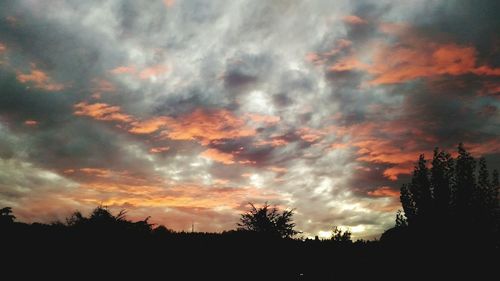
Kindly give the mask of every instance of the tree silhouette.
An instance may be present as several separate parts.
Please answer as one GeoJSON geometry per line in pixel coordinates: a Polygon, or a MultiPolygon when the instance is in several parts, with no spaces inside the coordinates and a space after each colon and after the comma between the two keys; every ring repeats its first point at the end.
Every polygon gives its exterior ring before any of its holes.
{"type": "Polygon", "coordinates": [[[491,181],[485,158],[478,160],[479,168],[476,174],[476,161],[470,153],[466,151],[463,145],[459,143],[457,159],[453,159],[449,153],[435,149],[431,169],[428,168],[424,155],[420,155],[412,176],[411,182],[402,186],[400,197],[406,219],[398,212],[396,220],[396,227],[410,226],[414,230],[432,229],[434,231],[448,231],[455,235],[459,232],[464,235],[481,235],[487,239],[497,239],[499,219],[498,185],[498,172],[494,171],[491,181]],[[476,229],[481,229],[479,234],[476,229]]]}
{"type": "Polygon", "coordinates": [[[16,218],[13,214],[12,216],[12,208],[10,207],[5,207],[1,209],[0,210],[0,225],[13,223],[16,218]]]}
{"type": "Polygon", "coordinates": [[[409,187],[416,209],[415,211],[417,215],[416,218],[417,219],[416,223],[423,223],[428,220],[432,212],[431,191],[431,184],[429,178],[429,170],[427,167],[427,161],[422,153],[420,156],[416,166],[415,167],[412,179],[409,187]]]}
{"type": "Polygon", "coordinates": [[[97,206],[91,213],[89,217],[85,217],[78,211],[74,212],[66,221],[67,226],[76,230],[84,232],[97,234],[102,233],[111,234],[111,235],[119,233],[136,234],[142,233],[143,234],[151,233],[153,224],[148,223],[149,217],[140,221],[133,222],[126,219],[126,210],[121,210],[117,215],[113,215],[106,206],[97,206]]]}
{"type": "Polygon", "coordinates": [[[475,160],[470,153],[467,152],[463,146],[463,144],[459,144],[458,149],[458,155],[455,166],[455,183],[452,200],[453,202],[453,210],[456,216],[461,220],[468,223],[472,221],[472,215],[471,208],[473,203],[473,197],[476,186],[475,172],[476,164],[475,160]]]}
{"type": "Polygon", "coordinates": [[[351,237],[352,233],[348,229],[344,231],[340,227],[336,226],[333,227],[333,228],[331,240],[336,242],[343,243],[352,243],[351,237]]]}
{"type": "Polygon", "coordinates": [[[404,214],[401,210],[398,210],[396,215],[395,226],[399,228],[406,227],[408,224],[407,220],[404,214]]]}
{"type": "Polygon", "coordinates": [[[284,238],[289,238],[299,233],[298,231],[294,230],[295,224],[293,221],[293,210],[284,210],[281,214],[276,207],[272,207],[266,202],[262,207],[258,208],[253,204],[249,203],[251,208],[248,212],[241,215],[238,225],[238,230],[255,232],[257,233],[284,238]]]}
{"type": "Polygon", "coordinates": [[[453,183],[454,161],[450,154],[444,151],[441,151],[437,148],[435,148],[433,157],[430,177],[431,187],[433,193],[435,217],[437,221],[444,219],[448,216],[450,201],[451,203],[451,192],[453,183]]]}

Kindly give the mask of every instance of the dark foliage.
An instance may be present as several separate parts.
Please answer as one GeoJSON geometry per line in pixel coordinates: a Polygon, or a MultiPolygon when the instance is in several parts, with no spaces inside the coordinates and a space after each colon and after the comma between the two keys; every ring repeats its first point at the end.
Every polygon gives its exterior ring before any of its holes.
{"type": "Polygon", "coordinates": [[[10,207],[6,207],[1,209],[0,210],[0,226],[3,225],[7,225],[13,223],[16,218],[13,214],[12,216],[12,208],[10,207]]]}
{"type": "Polygon", "coordinates": [[[253,204],[249,203],[251,209],[246,213],[241,215],[240,222],[237,224],[240,231],[249,231],[270,236],[274,236],[284,238],[289,238],[299,233],[298,231],[294,230],[295,224],[293,221],[293,210],[285,210],[280,213],[276,207],[272,207],[266,202],[262,207],[258,208],[253,204]]]}
{"type": "Polygon", "coordinates": [[[336,242],[343,243],[352,243],[352,241],[351,237],[352,233],[351,234],[350,230],[343,230],[339,227],[338,226],[334,226],[333,228],[332,235],[331,239],[336,242]]]}
{"type": "Polygon", "coordinates": [[[396,230],[382,237],[386,240],[390,236],[399,241],[403,238],[394,238],[396,232],[407,236],[406,240],[411,239],[413,243],[417,241],[435,243],[458,243],[472,245],[482,244],[486,247],[498,247],[500,234],[499,229],[500,217],[498,195],[498,173],[494,171],[491,178],[484,157],[476,161],[461,143],[458,147],[458,155],[454,160],[449,153],[435,149],[430,169],[424,156],[421,155],[414,170],[411,182],[402,186],[400,198],[406,219],[399,211],[396,220],[396,230]]]}

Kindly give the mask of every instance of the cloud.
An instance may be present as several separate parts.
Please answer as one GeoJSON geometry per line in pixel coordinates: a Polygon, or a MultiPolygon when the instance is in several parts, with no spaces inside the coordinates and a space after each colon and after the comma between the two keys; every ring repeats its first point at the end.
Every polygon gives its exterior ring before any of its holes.
{"type": "Polygon", "coordinates": [[[280,121],[280,117],[279,116],[263,115],[253,113],[249,113],[248,116],[250,120],[256,123],[260,123],[273,124],[277,123],[280,121]]]}
{"type": "Polygon", "coordinates": [[[139,78],[144,80],[147,79],[155,79],[163,75],[169,70],[166,66],[162,65],[158,65],[154,66],[148,67],[139,72],[139,78]]]}
{"type": "Polygon", "coordinates": [[[399,197],[399,191],[394,190],[389,187],[385,186],[383,186],[373,191],[369,191],[368,194],[368,195],[376,197],[399,197]]]}
{"type": "Polygon", "coordinates": [[[132,128],[128,131],[135,134],[149,134],[157,131],[171,122],[171,119],[167,117],[157,117],[155,118],[149,119],[144,121],[132,122],[132,128]]]}
{"type": "Polygon", "coordinates": [[[109,71],[113,74],[119,75],[120,74],[132,74],[136,73],[136,68],[133,66],[119,66],[109,71]]]}
{"type": "Polygon", "coordinates": [[[121,108],[118,106],[113,106],[103,103],[99,103],[89,104],[85,102],[81,102],[74,105],[75,110],[74,114],[80,116],[86,116],[91,117],[97,120],[109,121],[113,121],[128,122],[134,119],[131,116],[123,113],[121,113],[121,108]]]}
{"type": "Polygon", "coordinates": [[[163,0],[163,2],[167,7],[171,7],[175,4],[175,0],[163,0]]]}
{"type": "Polygon", "coordinates": [[[216,149],[208,149],[201,153],[200,156],[210,159],[214,161],[222,163],[227,165],[235,163],[234,162],[234,157],[232,154],[228,153],[221,152],[216,149]]]}
{"type": "Polygon", "coordinates": [[[352,25],[358,25],[367,24],[367,21],[357,16],[353,15],[344,16],[342,20],[346,23],[352,25]]]}
{"type": "Polygon", "coordinates": [[[188,114],[181,115],[175,118],[170,117],[166,117],[159,119],[148,120],[143,123],[135,123],[130,131],[135,132],[141,131],[154,132],[164,125],[165,129],[160,131],[161,137],[176,140],[196,140],[205,145],[212,141],[224,139],[231,139],[252,136],[256,133],[255,129],[247,126],[245,120],[236,116],[228,110],[211,110],[197,109],[193,112],[188,114]]]}
{"type": "Polygon", "coordinates": [[[171,148],[167,147],[154,147],[150,149],[150,152],[153,153],[163,153],[169,150],[171,148]]]}
{"type": "Polygon", "coordinates": [[[18,72],[17,77],[18,81],[25,84],[29,83],[33,84],[35,88],[41,89],[46,91],[55,92],[63,90],[66,87],[61,83],[57,83],[52,80],[48,75],[48,74],[39,69],[37,69],[36,65],[32,64],[30,72],[26,73],[18,72]]]}
{"type": "Polygon", "coordinates": [[[368,72],[374,78],[366,83],[370,85],[377,85],[401,83],[421,78],[428,78],[443,75],[450,75],[455,76],[469,74],[492,76],[498,76],[500,69],[485,65],[477,65],[477,51],[473,46],[459,45],[452,43],[444,43],[434,42],[429,38],[425,39],[416,30],[403,25],[382,24],[380,27],[382,31],[396,36],[396,43],[388,44],[382,41],[373,41],[375,50],[365,62],[353,54],[337,61],[328,69],[333,72],[358,71],[368,72]]]}
{"type": "Polygon", "coordinates": [[[30,126],[34,126],[38,125],[38,121],[34,120],[26,120],[24,123],[25,125],[30,126]]]}

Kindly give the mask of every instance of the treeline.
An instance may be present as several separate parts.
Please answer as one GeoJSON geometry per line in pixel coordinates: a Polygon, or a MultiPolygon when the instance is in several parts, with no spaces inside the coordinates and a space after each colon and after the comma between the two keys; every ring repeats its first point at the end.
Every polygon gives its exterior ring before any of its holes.
{"type": "Polygon", "coordinates": [[[477,160],[460,144],[457,151],[457,157],[453,158],[448,152],[435,148],[432,160],[426,160],[424,155],[420,156],[412,175],[411,181],[401,187],[400,198],[403,210],[396,215],[396,227],[383,235],[382,239],[396,242],[413,241],[421,241],[439,243],[467,243],[495,247],[500,247],[500,240],[499,175],[497,169],[490,173],[484,158],[477,160]]]}
{"type": "MultiPolygon", "coordinates": [[[[459,144],[457,157],[453,158],[449,153],[436,149],[430,162],[423,155],[418,159],[410,182],[401,187],[401,202],[403,211],[397,212],[395,227],[385,232],[379,241],[352,241],[349,230],[332,226],[332,238],[323,240],[298,238],[300,232],[293,221],[294,210],[279,210],[266,203],[260,207],[250,204],[248,212],[242,214],[234,230],[219,233],[177,232],[160,225],[151,224],[148,218],[137,221],[127,219],[125,210],[113,215],[105,206],[99,206],[86,216],[76,211],[63,222],[48,224],[17,222],[14,211],[8,206],[0,210],[0,257],[7,257],[7,263],[0,264],[18,264],[33,267],[42,272],[48,269],[61,268],[82,274],[100,271],[127,276],[131,272],[141,269],[155,277],[177,280],[250,280],[324,280],[331,280],[340,276],[356,276],[379,272],[381,268],[412,271],[416,273],[415,269],[446,271],[448,277],[463,270],[472,270],[476,275],[487,274],[499,259],[499,187],[498,172],[490,173],[483,158],[476,160],[459,144]]],[[[137,279],[146,279],[145,274],[137,279]]]]}

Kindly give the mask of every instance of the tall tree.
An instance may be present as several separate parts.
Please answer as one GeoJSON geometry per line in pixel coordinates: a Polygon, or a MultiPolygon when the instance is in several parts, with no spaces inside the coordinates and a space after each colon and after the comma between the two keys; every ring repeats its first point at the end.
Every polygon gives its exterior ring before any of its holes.
{"type": "MultiPolygon", "coordinates": [[[[410,230],[434,230],[443,235],[460,235],[462,239],[477,239],[486,243],[498,243],[499,219],[499,210],[498,191],[499,187],[498,172],[494,171],[491,181],[485,158],[479,159],[479,168],[476,174],[476,162],[472,155],[466,151],[461,143],[458,147],[458,155],[455,160],[446,152],[435,149],[431,169],[427,168],[425,158],[421,155],[415,167],[410,184],[402,184],[400,198],[407,221],[410,230]],[[464,225],[472,227],[464,229],[464,225]]],[[[402,224],[399,219],[397,226],[402,224]]]]}
{"type": "Polygon", "coordinates": [[[401,188],[400,195],[400,201],[401,201],[404,213],[409,223],[412,223],[415,219],[417,215],[415,203],[412,197],[412,194],[409,188],[409,184],[403,184],[401,188]]]}
{"type": "Polygon", "coordinates": [[[418,163],[415,167],[411,183],[410,184],[410,191],[412,195],[416,208],[417,217],[419,222],[424,222],[428,221],[427,219],[432,211],[432,206],[431,187],[429,177],[429,170],[427,167],[427,162],[423,154],[420,155],[418,163]]]}
{"type": "Polygon", "coordinates": [[[444,151],[441,151],[437,148],[435,148],[432,162],[431,175],[431,187],[435,204],[434,205],[440,219],[447,216],[451,199],[451,189],[453,185],[454,161],[450,154],[444,151]]]}
{"type": "Polygon", "coordinates": [[[473,195],[476,183],[474,172],[475,174],[476,163],[474,158],[465,149],[461,142],[458,147],[458,155],[455,168],[456,170],[455,176],[454,197],[454,210],[459,220],[470,222],[470,208],[473,202],[473,195]]]}
{"type": "Polygon", "coordinates": [[[499,196],[500,183],[499,180],[499,174],[497,170],[494,170],[492,174],[491,187],[491,195],[492,201],[493,199],[492,205],[498,208],[499,200],[498,196],[499,196]]]}

